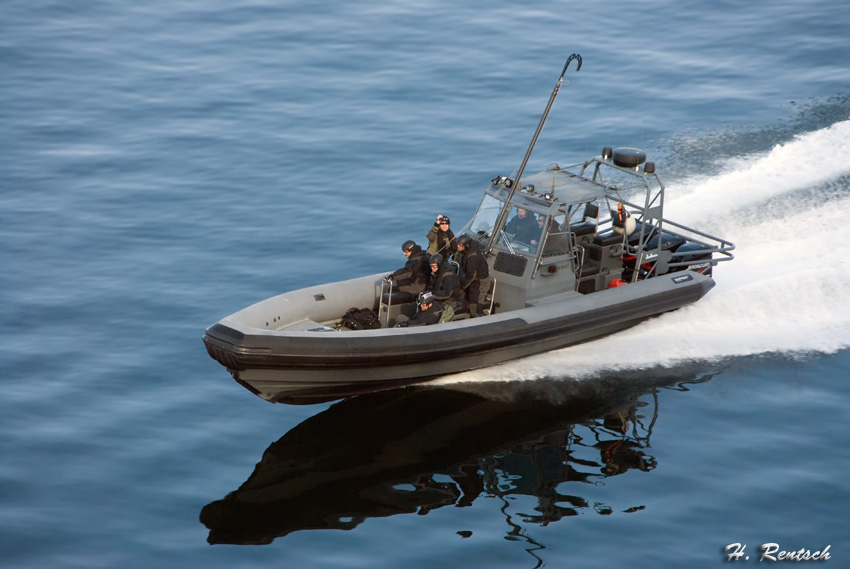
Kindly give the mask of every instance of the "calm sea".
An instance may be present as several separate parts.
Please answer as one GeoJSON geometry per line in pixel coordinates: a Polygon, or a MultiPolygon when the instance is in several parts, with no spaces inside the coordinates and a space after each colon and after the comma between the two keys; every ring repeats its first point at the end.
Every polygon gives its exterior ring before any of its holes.
{"type": "Polygon", "coordinates": [[[850,567],[850,411],[850,254],[850,48],[850,9],[844,0],[749,2],[490,2],[476,7],[456,2],[161,1],[140,2],[5,0],[0,18],[0,231],[3,242],[0,434],[0,566],[17,568],[452,567],[716,567],[726,563],[728,545],[742,553],[735,565],[758,565],[763,543],[782,551],[827,551],[829,567],[850,567]],[[518,167],[564,62],[575,51],[584,59],[579,73],[572,65],[527,170],[582,161],[608,145],[642,147],[668,184],[668,216],[736,242],[736,259],[716,269],[717,286],[702,302],[600,341],[411,388],[311,406],[269,405],[239,386],[207,355],[200,339],[206,326],[249,304],[286,290],[396,268],[402,261],[400,242],[422,238],[437,212],[464,222],[490,179],[518,167]]]}

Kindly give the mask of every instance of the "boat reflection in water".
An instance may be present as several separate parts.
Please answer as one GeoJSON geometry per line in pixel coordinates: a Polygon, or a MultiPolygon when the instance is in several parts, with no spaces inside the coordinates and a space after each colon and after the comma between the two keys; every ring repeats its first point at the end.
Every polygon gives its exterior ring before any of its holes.
{"type": "MultiPolygon", "coordinates": [[[[477,382],[412,386],[351,397],[302,422],[268,448],[252,474],[239,489],[201,509],[200,521],[209,528],[208,543],[269,544],[276,538],[298,530],[352,529],[368,518],[414,513],[422,515],[442,506],[470,506],[479,496],[503,499],[509,539],[522,539],[519,523],[546,524],[585,510],[603,514],[614,513],[611,507],[580,498],[582,486],[631,471],[652,471],[657,463],[649,453],[649,438],[658,415],[657,388],[705,380],[709,377],[686,380],[668,376],[640,374],[582,380],[561,379],[503,382],[477,382]],[[520,495],[533,497],[537,503],[532,513],[507,514],[507,500],[520,495]]],[[[636,503],[625,512],[643,508],[636,503]]]]}

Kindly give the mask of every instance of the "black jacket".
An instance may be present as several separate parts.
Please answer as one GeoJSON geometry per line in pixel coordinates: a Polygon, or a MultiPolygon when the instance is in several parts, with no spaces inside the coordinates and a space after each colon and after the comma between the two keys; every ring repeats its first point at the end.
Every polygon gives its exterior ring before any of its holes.
{"type": "Polygon", "coordinates": [[[440,303],[434,300],[431,307],[425,310],[421,310],[412,318],[407,322],[407,326],[419,326],[430,325],[438,323],[442,314],[442,307],[440,303]]]}
{"type": "Polygon", "coordinates": [[[425,234],[429,241],[428,254],[441,254],[446,261],[457,252],[457,243],[453,232],[449,229],[445,232],[441,231],[439,226],[436,222],[433,227],[425,234]]]}
{"type": "Polygon", "coordinates": [[[435,298],[441,301],[462,301],[464,297],[458,277],[454,273],[447,265],[442,264],[436,273],[432,271],[426,290],[431,292],[435,298]]]}
{"type": "Polygon", "coordinates": [[[460,284],[461,288],[465,289],[469,287],[474,281],[486,279],[489,275],[489,268],[484,255],[480,252],[479,243],[473,239],[466,247],[464,252],[459,254],[460,284]]]}
{"type": "Polygon", "coordinates": [[[505,228],[505,233],[513,234],[516,241],[530,245],[532,240],[539,240],[542,232],[534,216],[531,212],[527,212],[526,217],[522,218],[517,214],[508,222],[505,228]]]}
{"type": "Polygon", "coordinates": [[[394,280],[396,285],[400,287],[413,286],[422,290],[428,281],[430,273],[430,268],[427,256],[420,246],[415,245],[405,265],[391,274],[390,277],[394,280]]]}

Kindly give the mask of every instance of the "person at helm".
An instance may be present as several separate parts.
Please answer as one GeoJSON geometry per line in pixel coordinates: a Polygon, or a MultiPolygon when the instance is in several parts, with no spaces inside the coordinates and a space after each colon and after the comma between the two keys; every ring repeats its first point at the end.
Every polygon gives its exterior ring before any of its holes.
{"type": "Polygon", "coordinates": [[[516,215],[505,225],[505,232],[514,236],[515,241],[528,245],[535,245],[540,238],[541,230],[538,226],[537,220],[534,214],[530,214],[526,209],[519,207],[516,210],[516,215]]]}
{"type": "Polygon", "coordinates": [[[413,302],[419,294],[425,290],[430,272],[426,253],[413,240],[408,240],[403,243],[401,248],[407,260],[404,266],[387,276],[385,280],[393,283],[393,302],[413,302]]]}

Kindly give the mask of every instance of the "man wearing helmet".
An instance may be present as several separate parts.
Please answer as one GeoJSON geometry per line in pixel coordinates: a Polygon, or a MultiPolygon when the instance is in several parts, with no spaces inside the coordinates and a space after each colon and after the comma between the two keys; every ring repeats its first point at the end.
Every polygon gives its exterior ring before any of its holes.
{"type": "Polygon", "coordinates": [[[430,325],[438,323],[442,314],[442,307],[432,294],[425,292],[420,295],[419,302],[419,309],[417,313],[413,318],[409,318],[405,315],[399,315],[397,322],[396,327],[408,327],[430,325]]]}
{"type": "Polygon", "coordinates": [[[447,260],[457,252],[457,245],[454,234],[450,228],[450,219],[441,214],[436,217],[434,225],[426,234],[429,244],[427,249],[428,255],[439,254],[447,260]]]}
{"type": "Polygon", "coordinates": [[[429,280],[425,290],[430,293],[439,301],[444,305],[450,304],[456,313],[462,312],[466,311],[464,296],[457,276],[445,262],[444,257],[438,253],[430,257],[430,268],[431,272],[429,280]]]}
{"type": "Polygon", "coordinates": [[[468,235],[462,235],[458,240],[458,257],[460,284],[469,307],[470,317],[482,316],[483,296],[489,287],[489,267],[484,256],[479,249],[479,243],[468,235]]]}
{"type": "Polygon", "coordinates": [[[412,239],[402,243],[402,252],[408,260],[404,266],[386,277],[385,280],[392,281],[394,289],[393,302],[411,302],[415,300],[418,294],[424,290],[428,279],[429,271],[427,257],[424,251],[412,239]]]}

